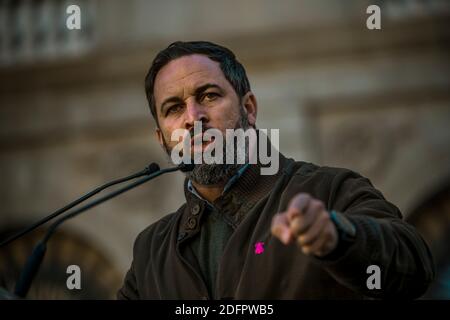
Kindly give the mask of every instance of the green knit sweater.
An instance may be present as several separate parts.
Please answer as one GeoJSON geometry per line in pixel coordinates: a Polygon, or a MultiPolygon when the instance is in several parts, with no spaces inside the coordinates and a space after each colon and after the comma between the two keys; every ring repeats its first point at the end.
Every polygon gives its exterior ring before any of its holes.
{"type": "Polygon", "coordinates": [[[218,270],[219,262],[226,244],[233,232],[233,228],[215,208],[208,206],[207,212],[203,216],[204,221],[202,221],[201,231],[197,236],[193,238],[190,244],[193,252],[197,259],[205,282],[207,285],[210,295],[215,299],[215,287],[216,277],[218,270]]]}

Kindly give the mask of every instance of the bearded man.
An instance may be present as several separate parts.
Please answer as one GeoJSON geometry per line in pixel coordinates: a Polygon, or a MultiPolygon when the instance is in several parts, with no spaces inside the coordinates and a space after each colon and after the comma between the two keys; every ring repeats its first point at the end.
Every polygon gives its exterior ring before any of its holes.
{"type": "MultiPolygon", "coordinates": [[[[166,216],[148,227],[138,235],[134,245],[132,264],[118,293],[118,299],[352,299],[400,297],[405,298],[417,298],[423,294],[434,277],[434,268],[429,249],[414,227],[403,221],[399,209],[384,198],[380,191],[376,190],[368,179],[348,169],[325,167],[287,158],[279,153],[279,169],[272,175],[261,175],[262,163],[249,163],[249,153],[245,151],[245,163],[196,164],[193,170],[187,173],[184,185],[186,201],[177,211],[166,216]],[[370,279],[370,270],[377,272],[374,278],[370,279]]],[[[175,42],[157,54],[146,77],[145,88],[151,112],[157,124],[156,135],[162,147],[169,155],[178,142],[171,139],[172,133],[180,128],[192,133],[196,121],[202,123],[202,130],[215,129],[225,134],[227,129],[247,129],[256,130],[257,104],[244,68],[229,49],[209,42],[175,42]]],[[[192,144],[192,154],[208,150],[213,142],[205,142],[198,145],[192,144]]],[[[241,151],[235,148],[233,153],[237,154],[241,151]]]]}

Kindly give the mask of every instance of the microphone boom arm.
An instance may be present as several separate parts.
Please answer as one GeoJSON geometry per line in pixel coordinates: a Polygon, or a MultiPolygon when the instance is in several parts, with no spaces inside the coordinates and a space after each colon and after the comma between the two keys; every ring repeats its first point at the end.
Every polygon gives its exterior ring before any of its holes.
{"type": "Polygon", "coordinates": [[[0,243],[0,247],[6,246],[6,245],[28,233],[52,219],[58,216],[95,195],[107,188],[111,186],[131,180],[145,175],[148,175],[156,171],[160,170],[158,165],[156,163],[152,163],[141,171],[132,175],[109,182],[95,189],[76,200],[61,208],[49,215],[38,221],[32,225],[21,231],[13,235],[0,243]]]}
{"type": "Polygon", "coordinates": [[[29,289],[34,278],[37,273],[45,255],[47,242],[61,224],[67,220],[72,218],[115,197],[159,176],[166,173],[179,170],[183,172],[191,171],[193,169],[193,165],[182,164],[178,166],[159,170],[126,186],[121,188],[90,203],[69,213],[56,221],[50,226],[45,236],[36,246],[28,259],[16,285],[14,294],[21,298],[25,297],[29,289]]]}

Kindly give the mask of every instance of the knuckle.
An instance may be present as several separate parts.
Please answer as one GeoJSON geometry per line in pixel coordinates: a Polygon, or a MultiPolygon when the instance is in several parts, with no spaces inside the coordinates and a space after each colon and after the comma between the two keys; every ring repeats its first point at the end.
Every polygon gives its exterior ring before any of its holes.
{"type": "Polygon", "coordinates": [[[304,245],[301,249],[304,254],[309,255],[311,251],[310,247],[305,246],[304,245]]]}
{"type": "Polygon", "coordinates": [[[292,220],[290,224],[291,229],[297,230],[301,228],[302,222],[301,224],[301,220],[300,218],[296,218],[292,220]]]}
{"type": "Polygon", "coordinates": [[[320,218],[323,223],[326,223],[331,220],[330,219],[328,212],[324,211],[321,214],[320,218]]]}
{"type": "Polygon", "coordinates": [[[310,195],[308,193],[302,192],[300,193],[299,193],[295,196],[299,199],[306,199],[310,198],[310,195]]]}
{"type": "Polygon", "coordinates": [[[305,235],[304,235],[299,238],[299,240],[300,240],[302,244],[310,244],[312,241],[311,242],[312,238],[309,234],[305,235]]]}
{"type": "Polygon", "coordinates": [[[319,200],[313,199],[310,203],[311,210],[316,211],[314,212],[319,212],[323,210],[324,208],[324,207],[323,203],[319,200]]]}
{"type": "Polygon", "coordinates": [[[304,231],[304,227],[303,220],[299,218],[297,218],[293,220],[290,225],[290,228],[293,233],[297,235],[303,232],[304,231]]]}
{"type": "Polygon", "coordinates": [[[289,219],[293,219],[299,216],[300,216],[300,211],[297,207],[291,206],[288,211],[287,214],[287,215],[289,219]]]}
{"type": "Polygon", "coordinates": [[[300,193],[299,196],[304,200],[309,200],[311,199],[311,195],[307,193],[300,193]]]}
{"type": "Polygon", "coordinates": [[[298,193],[292,200],[292,204],[294,204],[296,206],[303,206],[307,203],[308,203],[311,197],[309,194],[305,193],[298,193]]]}
{"type": "Polygon", "coordinates": [[[318,208],[321,210],[325,210],[325,206],[323,202],[320,200],[316,200],[317,202],[318,208]]]}

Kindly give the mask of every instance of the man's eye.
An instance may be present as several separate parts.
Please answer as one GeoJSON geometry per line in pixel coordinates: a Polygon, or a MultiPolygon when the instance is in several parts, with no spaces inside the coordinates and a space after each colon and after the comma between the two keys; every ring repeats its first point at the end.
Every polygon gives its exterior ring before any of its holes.
{"type": "Polygon", "coordinates": [[[176,113],[180,111],[182,107],[181,105],[175,105],[170,107],[169,107],[166,112],[166,116],[170,114],[176,113]]]}
{"type": "Polygon", "coordinates": [[[214,92],[208,92],[210,93],[205,93],[203,97],[203,100],[212,101],[216,99],[218,96],[219,98],[219,94],[218,94],[214,92]]]}

